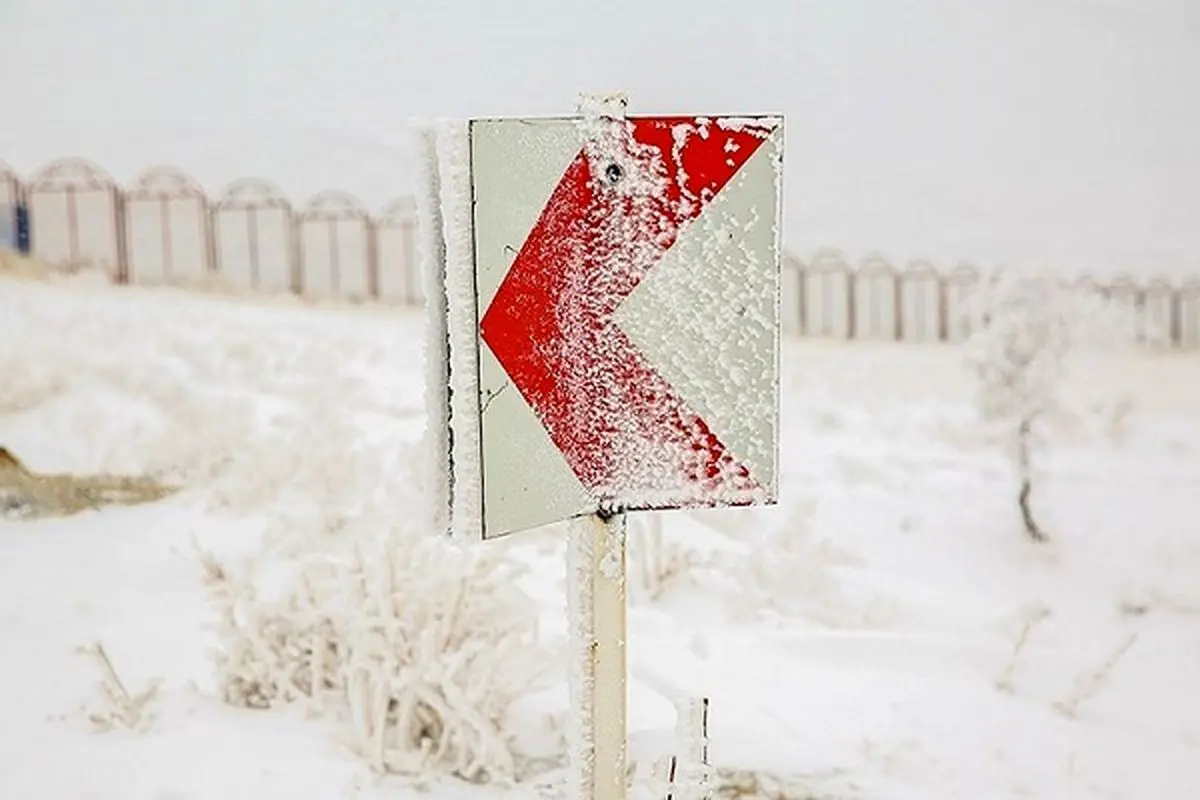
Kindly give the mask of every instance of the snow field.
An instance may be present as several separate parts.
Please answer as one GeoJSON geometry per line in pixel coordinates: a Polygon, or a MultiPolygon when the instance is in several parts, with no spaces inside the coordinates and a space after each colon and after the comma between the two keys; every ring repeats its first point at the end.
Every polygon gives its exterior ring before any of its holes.
{"type": "MultiPolygon", "coordinates": [[[[39,471],[142,471],[187,482],[188,491],[161,504],[32,522],[0,521],[0,625],[7,655],[0,664],[0,705],[7,713],[0,770],[2,796],[123,798],[396,797],[475,798],[561,796],[567,708],[562,530],[550,529],[464,550],[420,540],[423,405],[420,315],[372,308],[314,308],[96,285],[82,279],[57,283],[0,281],[0,441],[39,471]],[[229,706],[220,696],[251,678],[285,698],[294,690],[256,655],[219,670],[209,647],[253,644],[255,635],[232,636],[196,548],[227,568],[233,590],[252,577],[258,596],[238,595],[243,630],[292,614],[294,659],[334,685],[319,697],[268,712],[229,706]],[[435,766],[406,761],[402,725],[380,726],[372,696],[425,697],[446,704],[456,686],[467,700],[445,713],[463,736],[435,766]],[[94,732],[85,712],[103,706],[95,664],[75,649],[99,640],[131,695],[160,678],[146,732],[94,732]],[[394,637],[425,647],[404,680],[382,685],[366,625],[390,618],[394,637]],[[319,628],[312,608],[288,609],[306,578],[322,601],[329,632],[359,646],[318,671],[303,651],[319,628]],[[516,787],[466,785],[443,774],[472,767],[464,752],[482,753],[491,767],[511,756],[516,787]],[[462,647],[432,634],[458,607],[462,647]],[[409,779],[376,777],[370,764],[425,775],[423,793],[409,779]],[[490,707],[479,686],[519,698],[510,709],[490,707]]],[[[672,747],[673,702],[682,695],[711,697],[711,754],[724,783],[781,785],[789,798],[1191,798],[1200,795],[1200,582],[1200,359],[1172,353],[1086,358],[1065,383],[1065,395],[1086,412],[1052,428],[1034,450],[1035,503],[1052,542],[1034,546],[1022,534],[1010,462],[977,419],[958,348],[785,341],[781,507],[631,518],[631,753],[642,775],[672,747]]]]}

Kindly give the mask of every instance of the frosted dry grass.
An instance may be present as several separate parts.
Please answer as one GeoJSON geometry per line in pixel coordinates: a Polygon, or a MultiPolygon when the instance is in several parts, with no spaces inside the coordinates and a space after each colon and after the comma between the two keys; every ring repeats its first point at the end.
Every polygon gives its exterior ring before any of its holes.
{"type": "Polygon", "coordinates": [[[235,705],[265,709],[303,700],[311,710],[340,719],[339,736],[376,771],[418,776],[440,770],[471,781],[513,781],[522,768],[506,729],[511,704],[534,685],[547,658],[539,649],[536,610],[531,599],[518,588],[521,569],[496,548],[466,548],[441,539],[410,535],[350,536],[282,562],[277,558],[249,562],[233,572],[206,556],[209,585],[220,614],[216,628],[220,644],[217,659],[225,700],[235,705]]]}
{"type": "Polygon", "coordinates": [[[15,455],[0,445],[0,516],[12,514],[25,518],[68,516],[110,505],[137,505],[156,502],[174,494],[177,489],[137,475],[78,475],[31,472],[15,455]]]}
{"type": "Polygon", "coordinates": [[[158,679],[151,680],[141,689],[131,693],[120,676],[102,643],[97,641],[86,647],[79,648],[79,654],[90,659],[101,675],[96,687],[96,698],[87,710],[87,718],[97,732],[106,732],[119,729],[142,733],[150,729],[155,719],[155,704],[162,681],[158,679]]]}
{"type": "Polygon", "coordinates": [[[537,635],[537,609],[518,585],[522,570],[503,547],[467,549],[426,535],[413,520],[419,493],[408,478],[420,456],[410,431],[421,418],[413,391],[392,393],[377,372],[412,358],[392,327],[377,319],[379,345],[364,347],[362,332],[322,324],[318,319],[280,313],[263,326],[241,318],[265,310],[232,308],[192,297],[168,306],[149,302],[141,290],[72,286],[54,286],[59,303],[24,302],[28,293],[51,292],[51,286],[25,285],[22,294],[0,295],[0,362],[0,369],[15,377],[0,388],[1,439],[15,439],[37,464],[65,471],[136,469],[188,485],[211,513],[264,519],[261,538],[238,546],[239,555],[200,554],[215,614],[216,666],[224,700],[235,705],[267,708],[299,701],[327,716],[332,732],[376,770],[414,775],[447,771],[469,780],[512,781],[523,768],[505,730],[508,707],[540,674],[537,635]],[[137,326],[130,326],[125,303],[136,307],[137,326]]]}

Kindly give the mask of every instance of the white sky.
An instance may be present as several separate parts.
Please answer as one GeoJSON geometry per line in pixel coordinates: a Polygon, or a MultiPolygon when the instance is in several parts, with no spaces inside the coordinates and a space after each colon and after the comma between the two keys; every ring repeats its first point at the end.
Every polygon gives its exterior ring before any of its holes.
{"type": "Polygon", "coordinates": [[[124,182],[148,166],[164,162],[185,168],[211,189],[250,173],[274,180],[298,202],[324,187],[349,190],[374,208],[411,188],[407,122],[413,117],[570,112],[577,90],[618,88],[630,91],[635,112],[783,111],[788,117],[787,243],[799,253],[834,245],[857,255],[876,249],[893,256],[1088,267],[1200,272],[1200,3],[1195,0],[725,0],[340,0],[104,0],[0,0],[0,69],[5,108],[0,120],[0,157],[26,174],[55,156],[80,155],[95,160],[124,182]]]}

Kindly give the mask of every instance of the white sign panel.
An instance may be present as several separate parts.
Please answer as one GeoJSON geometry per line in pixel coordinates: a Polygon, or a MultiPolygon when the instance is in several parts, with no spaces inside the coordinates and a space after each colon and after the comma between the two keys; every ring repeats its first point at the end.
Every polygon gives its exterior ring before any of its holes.
{"type": "Polygon", "coordinates": [[[778,479],[778,396],[780,243],[783,124],[779,117],[630,117],[472,120],[469,126],[470,213],[477,348],[466,361],[451,356],[451,372],[468,363],[477,373],[478,411],[478,517],[485,539],[578,516],[639,510],[774,504],[778,479]]]}

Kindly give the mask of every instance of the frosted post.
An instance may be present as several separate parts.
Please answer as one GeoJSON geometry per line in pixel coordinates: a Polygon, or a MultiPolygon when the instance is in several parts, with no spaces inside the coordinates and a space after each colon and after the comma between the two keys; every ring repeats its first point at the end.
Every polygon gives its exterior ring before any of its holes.
{"type": "Polygon", "coordinates": [[[667,800],[711,800],[711,775],[708,756],[708,721],[709,699],[705,698],[689,698],[677,705],[676,737],[681,750],[676,760],[676,767],[673,777],[673,789],[667,800]]]}
{"type": "Polygon", "coordinates": [[[449,392],[451,379],[446,289],[446,244],[444,240],[436,127],[422,123],[417,129],[416,144],[417,153],[416,206],[418,225],[418,255],[427,307],[425,333],[425,399],[427,420],[422,442],[432,466],[426,477],[429,499],[427,521],[433,531],[446,532],[450,531],[450,483],[451,477],[449,392]]]}
{"type": "Polygon", "coordinates": [[[447,350],[450,361],[448,396],[448,438],[450,475],[447,499],[451,533],[457,538],[473,540],[480,536],[482,509],[480,443],[478,319],[477,314],[477,280],[473,239],[473,208],[469,125],[456,121],[446,121],[439,124],[436,143],[438,185],[445,258],[445,294],[447,309],[447,350]]]}
{"type": "Polygon", "coordinates": [[[626,796],[626,522],[624,514],[607,518],[589,516],[571,526],[568,553],[568,604],[571,632],[571,696],[574,722],[572,741],[572,771],[579,800],[623,800],[626,796]]]}
{"type": "MultiPolygon", "coordinates": [[[[626,777],[627,701],[626,678],[626,519],[622,513],[608,516],[592,515],[572,525],[567,554],[569,628],[571,632],[571,699],[573,712],[572,767],[576,797],[582,800],[623,800],[627,797],[626,777]]],[[[628,98],[619,93],[604,95],[581,93],[577,106],[586,126],[602,117],[623,117],[628,98]]]]}

